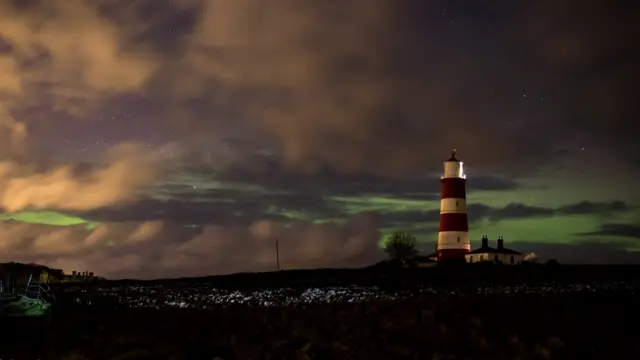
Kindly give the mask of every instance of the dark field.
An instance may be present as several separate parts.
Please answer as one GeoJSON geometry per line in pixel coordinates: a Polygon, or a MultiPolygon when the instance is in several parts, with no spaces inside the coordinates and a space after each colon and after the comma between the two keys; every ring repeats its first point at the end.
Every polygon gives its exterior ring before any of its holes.
{"type": "Polygon", "coordinates": [[[602,268],[601,272],[569,268],[541,268],[503,271],[492,269],[455,270],[451,276],[438,274],[442,269],[398,271],[383,276],[379,273],[324,271],[308,272],[304,275],[288,273],[233,277],[142,283],[105,283],[88,286],[65,286],[55,290],[59,300],[50,321],[4,319],[0,347],[0,359],[197,359],[381,359],[640,359],[639,299],[636,268],[602,268]],[[235,291],[231,285],[234,281],[242,291],[235,291]],[[345,287],[347,282],[360,287],[345,287]]]}

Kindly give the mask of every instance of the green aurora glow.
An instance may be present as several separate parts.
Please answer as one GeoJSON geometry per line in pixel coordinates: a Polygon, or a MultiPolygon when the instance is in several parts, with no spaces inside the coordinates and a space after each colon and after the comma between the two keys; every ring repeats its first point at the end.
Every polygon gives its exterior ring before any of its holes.
{"type": "MultiPolygon", "coordinates": [[[[275,215],[284,219],[283,223],[300,221],[318,224],[329,223],[342,223],[351,215],[369,211],[395,215],[424,213],[424,221],[415,221],[383,226],[381,241],[393,231],[401,230],[413,233],[427,248],[436,241],[437,235],[439,200],[420,200],[418,194],[409,194],[412,198],[389,194],[361,194],[352,196],[329,196],[323,199],[332,211],[328,213],[309,209],[291,209],[276,203],[265,204],[261,213],[268,215],[275,215]]],[[[629,210],[606,216],[599,214],[580,214],[570,215],[562,214],[542,215],[493,221],[485,218],[470,224],[470,232],[473,248],[484,233],[494,238],[501,234],[510,244],[522,241],[541,243],[569,244],[584,241],[601,241],[602,237],[583,236],[577,234],[597,231],[601,225],[608,223],[632,223],[640,219],[640,200],[626,201],[629,210]]],[[[524,180],[519,189],[500,191],[473,191],[473,180],[469,180],[468,205],[479,204],[500,209],[511,203],[520,203],[527,206],[552,209],[585,201],[585,194],[589,194],[588,200],[594,202],[609,202],[624,198],[624,186],[603,191],[594,191],[600,184],[586,181],[569,187],[556,186],[550,181],[524,180]]],[[[160,201],[179,199],[187,194],[191,202],[237,202],[235,196],[252,199],[259,202],[262,196],[294,194],[286,191],[273,190],[257,185],[207,180],[205,176],[180,174],[168,182],[159,185],[148,193],[152,199],[160,201]],[[222,195],[212,197],[206,192],[219,191],[222,195]]],[[[73,226],[85,224],[88,229],[96,227],[98,222],[55,211],[26,211],[20,213],[0,215],[0,221],[9,221],[33,224],[43,224],[59,226],[73,226]]],[[[640,250],[640,246],[627,245],[627,250],[640,250]]],[[[606,236],[607,241],[624,240],[613,236],[606,236]]]]}
{"type": "Polygon", "coordinates": [[[70,226],[85,225],[88,230],[95,228],[99,223],[91,221],[76,216],[54,211],[25,211],[9,214],[0,214],[0,221],[9,221],[30,224],[41,224],[55,226],[70,226]]]}

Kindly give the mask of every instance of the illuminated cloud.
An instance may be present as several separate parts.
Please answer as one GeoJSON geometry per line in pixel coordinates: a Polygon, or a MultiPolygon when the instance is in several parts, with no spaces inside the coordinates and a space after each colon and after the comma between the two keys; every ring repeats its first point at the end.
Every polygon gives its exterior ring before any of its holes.
{"type": "Polygon", "coordinates": [[[97,109],[108,95],[141,90],[157,66],[149,55],[124,52],[122,42],[123,29],[100,15],[97,7],[83,1],[36,1],[18,6],[9,2],[0,3],[0,41],[3,45],[0,51],[0,183],[0,207],[7,211],[16,211],[28,208],[41,209],[51,208],[77,210],[84,210],[132,200],[137,188],[155,179],[152,165],[138,147],[131,145],[121,145],[109,150],[100,164],[88,171],[79,171],[77,164],[66,164],[43,167],[30,151],[35,139],[30,139],[27,122],[13,116],[14,111],[50,104],[52,110],[83,117],[92,109],[97,109]]]}
{"type": "MultiPolygon", "coordinates": [[[[454,27],[433,1],[350,0],[339,2],[282,0],[269,1],[237,0],[44,1],[1,1],[0,12],[0,209],[19,213],[2,215],[1,254],[8,260],[38,261],[67,270],[89,270],[109,276],[148,277],[273,269],[273,237],[281,239],[283,267],[369,264],[377,255],[378,233],[399,229],[417,232],[421,241],[431,242],[437,230],[439,192],[436,174],[449,149],[456,146],[468,165],[471,232],[500,231],[509,240],[555,241],[550,233],[563,234],[570,243],[577,232],[589,236],[636,234],[635,228],[598,227],[614,215],[635,221],[637,200],[628,195],[635,185],[638,160],[637,141],[623,142],[633,135],[627,120],[639,118],[633,95],[639,68],[622,60],[631,45],[617,37],[634,20],[631,10],[619,21],[606,21],[617,15],[609,0],[588,0],[578,10],[548,1],[498,18],[492,12],[504,14],[502,1],[492,3],[472,15],[456,14],[454,27]],[[49,162],[33,150],[46,140],[34,134],[43,121],[58,129],[60,120],[89,122],[105,109],[116,108],[131,98],[144,102],[139,121],[144,133],[125,134],[145,139],[149,134],[180,139],[184,154],[173,158],[171,165],[180,165],[181,176],[165,178],[158,154],[136,146],[122,145],[91,166],[79,165],[75,158],[49,162]],[[595,136],[600,149],[589,148],[589,159],[574,151],[595,136]],[[209,152],[208,163],[187,167],[200,152],[209,152]],[[50,219],[52,209],[64,210],[76,216],[50,219]],[[224,145],[212,149],[212,138],[224,137],[224,145]],[[35,224],[48,221],[69,227],[52,227],[35,224]],[[379,221],[362,212],[380,212],[379,221]],[[487,28],[487,18],[497,21],[487,28]]],[[[530,249],[544,257],[546,249],[530,249]]]]}
{"type": "Polygon", "coordinates": [[[0,68],[3,74],[0,84],[0,89],[8,90],[14,96],[13,101],[23,106],[38,106],[40,102],[47,101],[52,103],[55,109],[83,115],[86,109],[95,107],[103,95],[141,89],[158,65],[146,54],[135,54],[123,51],[121,42],[122,28],[98,14],[98,8],[85,1],[36,1],[17,7],[8,2],[0,3],[0,36],[9,49],[0,53],[0,68]]]}
{"type": "MultiPolygon", "coordinates": [[[[203,98],[214,108],[233,109],[244,113],[233,117],[246,118],[275,138],[288,165],[314,169],[329,166],[337,169],[388,172],[394,170],[416,170],[440,160],[443,149],[456,147],[466,154],[465,159],[476,166],[499,168],[506,164],[514,174],[534,162],[546,162],[554,159],[554,147],[565,146],[573,128],[560,127],[567,115],[550,111],[543,106],[528,106],[523,100],[524,75],[530,71],[520,59],[534,54],[505,51],[529,44],[530,38],[523,33],[540,34],[528,24],[547,20],[548,14],[537,12],[513,13],[514,18],[527,20],[503,25],[504,34],[489,33],[496,45],[481,52],[465,43],[458,44],[458,37],[441,35],[442,15],[422,2],[402,2],[357,0],[335,3],[282,0],[267,4],[249,0],[204,0],[198,9],[200,16],[193,32],[186,36],[187,47],[170,69],[171,95],[177,99],[203,98]],[[546,126],[558,130],[547,136],[535,136],[537,129],[546,126]],[[523,112],[537,121],[521,121],[523,112]],[[515,133],[509,125],[513,120],[519,128],[515,133]],[[466,151],[479,147],[483,151],[466,151]]],[[[592,86],[557,90],[558,77],[568,81],[572,75],[554,72],[553,78],[539,77],[525,87],[547,94],[560,107],[584,106],[581,96],[591,97],[592,86]]],[[[609,123],[607,117],[584,116],[583,128],[601,127],[609,123]]],[[[581,25],[572,36],[583,42],[592,32],[581,25]]],[[[571,56],[567,61],[581,68],[594,65],[571,56]]],[[[548,42],[558,37],[543,32],[536,43],[548,42]]],[[[209,115],[195,129],[214,125],[209,115]]],[[[598,15],[597,6],[589,6],[585,11],[589,16],[598,15]]],[[[540,67],[553,66],[553,60],[541,57],[540,67]]],[[[605,81],[607,74],[599,74],[593,82],[605,81]]],[[[630,104],[626,103],[615,112],[625,111],[630,104]]],[[[598,48],[596,57],[607,53],[598,48]]],[[[615,86],[607,81],[604,90],[615,86]]],[[[463,31],[452,26],[449,32],[463,31]]],[[[469,27],[474,20],[464,19],[469,27]]]]}
{"type": "MultiPolygon", "coordinates": [[[[442,159],[442,150],[457,146],[473,166],[498,168],[505,163],[510,172],[524,171],[532,162],[550,161],[554,156],[554,147],[565,145],[573,127],[558,128],[568,114],[522,103],[524,77],[530,70],[519,57],[538,56],[542,67],[555,67],[558,61],[545,56],[548,43],[558,39],[560,17],[544,11],[558,6],[534,7],[511,15],[520,21],[501,25],[502,33],[485,34],[478,28],[478,36],[494,36],[495,45],[480,52],[462,40],[464,28],[451,27],[446,36],[441,32],[443,17],[425,2],[413,1],[403,2],[354,0],[338,3],[280,0],[267,4],[249,0],[159,0],[164,6],[152,13],[140,10],[153,2],[117,3],[99,9],[90,2],[36,1],[17,8],[7,4],[0,10],[0,35],[13,48],[0,54],[0,66],[12,75],[3,78],[1,88],[31,95],[20,99],[22,105],[43,100],[31,94],[34,86],[57,108],[77,114],[96,106],[111,95],[134,91],[161,100],[162,115],[171,118],[172,129],[189,137],[187,144],[197,143],[193,138],[229,126],[227,117],[244,123],[242,129],[269,134],[289,165],[313,170],[327,166],[344,170],[415,171],[442,159]],[[182,27],[176,26],[170,35],[163,31],[172,16],[196,19],[182,27]],[[547,126],[556,129],[548,136],[536,136],[536,129],[547,126]],[[193,110],[190,105],[196,99],[205,104],[202,111],[193,110]],[[505,51],[531,45],[532,52],[505,51]],[[518,133],[511,131],[507,123],[517,121],[518,133]],[[520,121],[523,113],[537,121],[520,121]],[[472,151],[481,143],[482,151],[472,151]],[[489,84],[479,90],[476,84],[489,84]]],[[[580,107],[590,114],[591,104],[604,104],[592,92],[597,88],[609,94],[602,110],[610,110],[616,116],[585,116],[581,129],[601,128],[612,122],[620,126],[629,116],[629,102],[613,79],[631,79],[635,76],[614,76],[600,72],[591,80],[600,86],[557,86],[559,80],[573,80],[571,74],[553,72],[551,77],[539,76],[525,87],[544,93],[558,106],[580,107]],[[586,105],[583,96],[593,100],[586,105]]],[[[588,56],[566,55],[560,63],[587,69],[605,54],[623,52],[624,48],[611,40],[613,31],[599,26],[598,44],[588,56]]],[[[566,36],[572,44],[584,44],[594,33],[585,20],[566,36]]],[[[593,0],[581,9],[584,20],[600,14],[605,2],[593,0]]],[[[617,125],[606,137],[629,133],[617,125]]],[[[637,75],[631,67],[624,67],[624,74],[637,75]]],[[[559,6],[560,14],[571,9],[559,6]]],[[[472,26],[475,19],[463,19],[472,26]]]]}
{"type": "Polygon", "coordinates": [[[27,130],[25,124],[16,120],[10,115],[9,111],[4,104],[0,100],[0,160],[12,154],[20,154],[23,152],[25,143],[24,142],[27,135],[27,130]]]}
{"type": "Polygon", "coordinates": [[[135,200],[134,196],[139,187],[151,183],[155,178],[154,165],[150,159],[145,157],[138,147],[131,145],[123,145],[113,149],[106,154],[104,164],[100,164],[87,170],[78,168],[72,165],[64,165],[43,171],[34,167],[10,161],[0,161],[0,206],[6,211],[12,212],[27,209],[45,209],[88,210],[115,204],[125,201],[135,200]]]}
{"type": "Polygon", "coordinates": [[[361,214],[347,221],[344,226],[298,223],[285,227],[265,221],[257,223],[250,227],[217,226],[211,225],[198,229],[190,229],[181,224],[160,221],[140,222],[105,223],[89,228],[83,225],[63,226],[4,222],[0,223],[0,238],[8,240],[0,243],[0,261],[34,261],[66,270],[92,271],[102,276],[119,278],[126,277],[147,278],[187,276],[201,276],[213,274],[252,271],[270,271],[275,269],[275,240],[279,242],[281,267],[286,268],[345,267],[364,266],[381,259],[383,255],[377,247],[379,236],[375,219],[371,214],[361,214]],[[260,227],[259,235],[254,232],[260,227]]]}

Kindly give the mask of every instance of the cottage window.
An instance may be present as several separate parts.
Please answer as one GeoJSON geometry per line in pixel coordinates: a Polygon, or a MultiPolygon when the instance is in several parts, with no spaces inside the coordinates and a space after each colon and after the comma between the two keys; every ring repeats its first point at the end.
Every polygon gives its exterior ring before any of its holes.
{"type": "Polygon", "coordinates": [[[495,255],[494,258],[495,262],[498,262],[499,260],[499,259],[498,255],[495,255]]]}
{"type": "Polygon", "coordinates": [[[514,256],[511,256],[510,259],[511,264],[515,263],[514,262],[514,256]]]}

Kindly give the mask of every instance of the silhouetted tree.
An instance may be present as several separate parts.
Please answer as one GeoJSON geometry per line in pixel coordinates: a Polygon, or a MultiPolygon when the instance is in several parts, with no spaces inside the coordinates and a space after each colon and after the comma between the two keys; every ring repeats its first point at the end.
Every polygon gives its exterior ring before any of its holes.
{"type": "Polygon", "coordinates": [[[545,264],[545,265],[550,267],[554,267],[559,265],[559,262],[555,259],[549,259],[545,264]]]}
{"type": "Polygon", "coordinates": [[[384,245],[384,251],[388,254],[390,258],[404,262],[413,257],[417,254],[416,245],[416,238],[412,235],[408,233],[404,232],[396,232],[389,238],[387,240],[384,245]]]}
{"type": "Polygon", "coordinates": [[[64,278],[64,274],[62,270],[58,269],[53,269],[46,266],[33,263],[26,264],[22,263],[12,262],[0,264],[0,267],[2,267],[4,272],[20,282],[28,280],[29,275],[33,275],[38,276],[44,272],[48,273],[50,280],[61,280],[64,278]]]}

